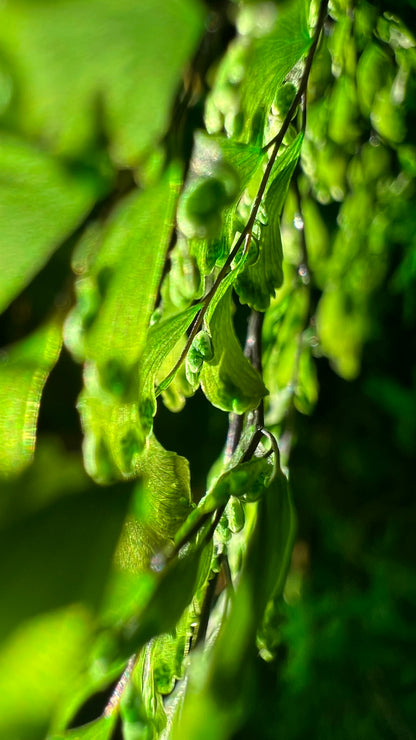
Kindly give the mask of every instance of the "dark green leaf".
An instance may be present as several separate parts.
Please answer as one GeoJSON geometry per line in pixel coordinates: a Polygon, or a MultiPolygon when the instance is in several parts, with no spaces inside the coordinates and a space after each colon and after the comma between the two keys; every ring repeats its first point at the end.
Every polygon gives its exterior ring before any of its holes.
{"type": "Polygon", "coordinates": [[[172,736],[178,739],[182,733],[190,740],[198,739],[209,720],[210,736],[224,740],[232,736],[244,712],[243,704],[252,660],[256,652],[255,639],[268,601],[281,595],[289,565],[294,535],[294,511],[286,480],[279,472],[259,501],[255,526],[248,548],[243,568],[227,619],[222,628],[214,648],[211,660],[204,665],[204,688],[202,693],[191,680],[178,723],[172,736]]]}
{"type": "Polygon", "coordinates": [[[8,606],[0,613],[0,635],[5,635],[23,620],[49,610],[55,609],[77,601],[96,607],[100,601],[110,565],[127,511],[130,495],[124,487],[88,491],[83,494],[63,498],[2,529],[0,540],[0,573],[3,597],[8,606]]]}
{"type": "Polygon", "coordinates": [[[205,547],[201,544],[176,557],[165,566],[159,575],[154,571],[154,591],[139,615],[134,617],[120,629],[119,634],[118,658],[123,657],[128,658],[133,652],[138,650],[154,636],[171,632],[175,629],[176,624],[186,608],[191,602],[196,589],[199,584],[201,567],[205,575],[206,569],[203,555],[207,552],[211,557],[211,545],[205,547]]]}

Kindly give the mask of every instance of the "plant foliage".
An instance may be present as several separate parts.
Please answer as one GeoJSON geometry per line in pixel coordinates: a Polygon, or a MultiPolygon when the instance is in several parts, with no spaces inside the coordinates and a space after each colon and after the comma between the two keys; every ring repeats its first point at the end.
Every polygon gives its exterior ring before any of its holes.
{"type": "Polygon", "coordinates": [[[416,512],[409,495],[414,477],[411,461],[416,442],[415,329],[416,42],[412,4],[305,0],[152,0],[15,0],[0,6],[0,297],[2,348],[0,352],[0,569],[3,603],[0,613],[0,735],[8,740],[226,740],[230,738],[413,738],[416,670],[409,658],[416,614],[415,559],[405,524],[416,512]]]}

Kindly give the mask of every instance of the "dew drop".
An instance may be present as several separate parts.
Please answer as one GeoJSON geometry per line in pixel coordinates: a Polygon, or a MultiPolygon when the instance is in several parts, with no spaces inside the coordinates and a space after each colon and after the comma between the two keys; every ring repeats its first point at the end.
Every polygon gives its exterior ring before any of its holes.
{"type": "Polygon", "coordinates": [[[164,554],[160,552],[157,552],[151,559],[150,566],[152,571],[157,573],[162,571],[164,568],[166,564],[166,558],[164,554]]]}
{"type": "Polygon", "coordinates": [[[303,263],[298,267],[298,273],[301,279],[303,284],[308,285],[310,282],[310,274],[307,266],[303,263]]]}
{"type": "Polygon", "coordinates": [[[303,230],[304,228],[304,222],[300,214],[296,214],[293,220],[294,227],[298,230],[303,230]]]}

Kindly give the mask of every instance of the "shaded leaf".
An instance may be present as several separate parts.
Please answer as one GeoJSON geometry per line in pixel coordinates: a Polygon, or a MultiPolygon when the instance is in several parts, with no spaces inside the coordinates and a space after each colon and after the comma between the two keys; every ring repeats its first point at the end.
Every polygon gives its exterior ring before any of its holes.
{"type": "Polygon", "coordinates": [[[55,320],[37,331],[29,337],[5,350],[0,358],[0,403],[2,411],[0,418],[0,475],[7,476],[18,473],[31,462],[35,447],[37,421],[42,391],[48,376],[58,358],[61,347],[61,329],[59,322],[55,320]]]}
{"type": "Polygon", "coordinates": [[[202,543],[196,547],[190,548],[182,555],[174,558],[171,562],[167,564],[159,574],[153,572],[154,589],[147,603],[138,615],[129,620],[118,632],[118,640],[117,659],[127,658],[155,636],[173,631],[178,621],[186,608],[191,602],[200,580],[200,572],[206,573],[206,564],[204,560],[204,553],[211,557],[212,548],[211,544],[205,547],[202,543]]]}
{"type": "Polygon", "coordinates": [[[5,635],[23,620],[48,610],[55,609],[74,602],[81,601],[95,608],[99,603],[115,549],[127,511],[130,495],[128,489],[119,488],[101,489],[59,499],[22,519],[2,528],[0,540],[0,573],[3,597],[8,607],[0,613],[0,635],[5,635]]]}
{"type": "Polygon", "coordinates": [[[109,740],[112,736],[117,717],[101,717],[95,721],[83,726],[69,730],[63,733],[48,735],[47,740],[109,740]]]}
{"type": "Polygon", "coordinates": [[[191,665],[190,682],[180,715],[180,721],[174,724],[173,738],[186,737],[192,740],[199,738],[208,721],[210,736],[224,740],[232,736],[244,716],[244,704],[249,686],[251,665],[256,655],[255,639],[268,601],[281,595],[289,564],[294,535],[294,510],[285,478],[280,472],[264,493],[258,504],[255,527],[249,542],[242,572],[232,602],[230,611],[221,629],[210,659],[193,674],[191,665]]]}

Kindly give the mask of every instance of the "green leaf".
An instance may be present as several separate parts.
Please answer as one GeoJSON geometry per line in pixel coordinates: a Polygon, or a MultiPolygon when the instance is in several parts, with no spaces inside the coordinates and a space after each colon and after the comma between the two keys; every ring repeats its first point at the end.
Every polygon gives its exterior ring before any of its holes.
{"type": "Polygon", "coordinates": [[[231,288],[230,287],[216,306],[207,322],[214,349],[214,356],[212,360],[204,363],[200,376],[202,389],[210,402],[215,406],[225,411],[233,411],[241,413],[257,407],[261,400],[268,392],[262,381],[261,377],[244,355],[235,333],[231,315],[231,288]]]}
{"type": "Polygon", "coordinates": [[[193,509],[176,534],[175,540],[177,544],[189,538],[192,532],[198,531],[209,515],[229,502],[230,497],[252,502],[261,497],[273,473],[272,461],[264,457],[253,457],[251,460],[238,464],[222,473],[215,481],[211,488],[199,502],[197,507],[193,509]]]}
{"type": "MultiPolygon", "coordinates": [[[[257,168],[264,159],[265,155],[261,148],[256,145],[242,143],[221,135],[208,135],[199,131],[196,136],[193,159],[197,161],[199,174],[209,175],[214,167],[226,163],[238,177],[234,194],[236,198],[244,191],[257,168]]],[[[227,170],[225,170],[224,177],[226,178],[227,170]]]]}
{"type": "Polygon", "coordinates": [[[171,232],[178,187],[178,172],[174,167],[156,185],[125,200],[112,218],[105,231],[101,248],[84,275],[80,279],[80,283],[87,282],[92,295],[90,300],[79,301],[66,325],[65,340],[79,358],[85,358],[84,382],[85,386],[78,403],[86,439],[84,449],[86,470],[98,482],[135,477],[138,459],[150,428],[153,414],[153,403],[145,398],[139,408],[138,402],[140,391],[138,362],[146,343],[150,318],[153,312],[171,232]],[[95,305],[95,313],[91,314],[91,305],[95,305]]]}
{"type": "Polygon", "coordinates": [[[8,483],[1,486],[0,507],[0,521],[2,526],[40,508],[51,501],[62,496],[82,491],[89,485],[89,480],[84,470],[80,451],[69,451],[64,445],[63,441],[55,437],[41,437],[37,444],[33,462],[19,476],[6,479],[8,483]]]}
{"type": "Polygon", "coordinates": [[[55,3],[44,0],[34,3],[17,0],[13,4],[2,7],[0,18],[0,43],[19,91],[19,99],[16,113],[18,124],[29,138],[41,137],[53,151],[71,156],[83,154],[103,132],[110,142],[112,158],[123,167],[135,165],[144,151],[162,135],[169,120],[171,106],[183,68],[197,41],[202,25],[202,15],[199,3],[194,0],[154,0],[150,3],[121,0],[61,0],[55,3]]]}
{"type": "Polygon", "coordinates": [[[168,544],[172,542],[177,531],[190,511],[191,503],[190,473],[188,460],[174,452],[164,449],[152,434],[147,441],[145,449],[139,460],[138,472],[143,481],[133,500],[133,511],[129,523],[126,539],[122,537],[118,550],[118,561],[133,572],[148,567],[153,556],[168,544]]]}
{"type": "Polygon", "coordinates": [[[257,130],[263,131],[265,120],[268,115],[277,91],[292,68],[308,50],[311,40],[308,31],[304,0],[295,0],[284,11],[279,13],[275,27],[267,36],[255,40],[250,48],[246,62],[245,73],[241,87],[241,104],[244,115],[244,134],[247,141],[254,141],[257,137],[257,130]]]}
{"type": "Polygon", "coordinates": [[[147,441],[145,449],[140,458],[139,471],[143,479],[134,490],[131,509],[124,526],[116,552],[114,566],[106,593],[103,609],[103,619],[106,624],[113,624],[129,618],[142,609],[142,605],[147,601],[154,587],[155,573],[149,569],[153,559],[162,550],[173,543],[175,534],[190,511],[191,505],[190,475],[188,461],[175,453],[165,450],[152,434],[147,441]]]}
{"type": "Polygon", "coordinates": [[[166,724],[166,716],[163,705],[162,697],[156,690],[154,676],[155,650],[157,638],[141,650],[138,659],[135,664],[132,675],[121,695],[120,708],[120,716],[122,727],[122,734],[123,740],[144,740],[159,737],[166,724]]]}
{"type": "Polygon", "coordinates": [[[91,208],[96,198],[102,193],[103,185],[91,171],[73,172],[41,150],[3,131],[0,138],[0,168],[2,175],[0,186],[0,221],[2,225],[0,233],[0,313],[23,290],[49,259],[53,253],[72,232],[77,228],[91,208]]]}
{"type": "Polygon", "coordinates": [[[219,167],[218,161],[229,167],[234,176],[234,181],[235,190],[233,198],[234,202],[223,211],[223,223],[221,232],[216,239],[198,239],[191,243],[191,252],[196,257],[201,274],[209,274],[212,270],[216,263],[222,264],[230,251],[235,234],[235,218],[238,201],[252,177],[266,156],[260,147],[237,142],[224,136],[208,136],[201,133],[196,136],[194,159],[198,166],[198,174],[205,173],[207,177],[214,167],[219,167]]]}
{"type": "Polygon", "coordinates": [[[159,574],[154,573],[154,590],[147,603],[139,614],[124,624],[118,633],[118,641],[117,658],[128,658],[132,653],[137,651],[153,637],[162,634],[172,632],[184,611],[190,604],[200,580],[201,569],[206,574],[206,564],[203,556],[207,554],[210,560],[212,549],[211,544],[205,547],[203,543],[195,547],[190,548],[182,555],[174,558],[171,562],[167,564],[159,574]]]}
{"type": "MultiPolygon", "coordinates": [[[[201,304],[196,304],[177,315],[169,318],[154,325],[150,328],[146,345],[140,363],[140,396],[143,401],[149,399],[153,406],[153,414],[156,410],[156,396],[154,387],[154,383],[156,376],[165,360],[166,356],[170,353],[189,327],[201,307],[201,304]]],[[[159,386],[159,392],[164,390],[163,380],[159,386]]]]}
{"type": "Polygon", "coordinates": [[[61,328],[59,322],[55,320],[37,331],[29,337],[5,350],[0,359],[0,403],[2,411],[0,418],[0,475],[7,476],[17,474],[31,462],[34,453],[36,437],[36,428],[42,390],[49,374],[58,359],[61,347],[61,328]]]}
{"type": "Polygon", "coordinates": [[[283,281],[283,271],[282,267],[283,257],[280,229],[280,219],[290,183],[299,158],[304,134],[299,134],[295,140],[277,160],[274,166],[264,202],[265,222],[260,225],[259,255],[254,264],[247,264],[238,277],[235,285],[235,289],[242,303],[246,303],[251,307],[264,312],[270,305],[270,298],[274,296],[276,289],[280,287],[283,281]]]}
{"type": "MultiPolygon", "coordinates": [[[[70,695],[76,683],[80,667],[84,665],[92,634],[92,622],[90,614],[78,605],[39,616],[20,625],[3,645],[0,654],[0,735],[8,740],[44,740],[51,715],[58,703],[70,695]]],[[[53,564],[54,553],[50,553],[49,567],[53,564]]]]}
{"type": "Polygon", "coordinates": [[[249,542],[243,567],[227,619],[223,624],[214,648],[210,661],[206,663],[204,674],[200,669],[190,674],[190,681],[178,724],[174,726],[173,738],[185,737],[194,740],[201,737],[209,717],[210,736],[224,740],[233,736],[244,714],[244,704],[252,661],[256,655],[255,639],[268,601],[281,595],[289,565],[295,530],[294,511],[286,480],[279,472],[257,504],[257,515],[254,530],[249,542]],[[203,691],[201,691],[201,673],[203,677],[203,691]]]}
{"type": "Polygon", "coordinates": [[[95,608],[99,603],[130,499],[130,492],[124,488],[117,488],[94,490],[56,500],[49,505],[3,528],[0,539],[0,576],[2,584],[2,595],[8,607],[0,613],[0,637],[4,636],[22,621],[48,610],[59,608],[71,603],[81,601],[95,608]]]}
{"type": "Polygon", "coordinates": [[[48,735],[46,740],[110,740],[112,736],[117,716],[102,717],[92,722],[77,728],[71,729],[64,733],[48,735]]]}
{"type": "Polygon", "coordinates": [[[125,200],[113,215],[105,231],[102,244],[90,274],[102,296],[97,315],[88,328],[85,340],[85,357],[93,360],[102,368],[107,361],[116,361],[128,367],[137,360],[144,348],[150,318],[153,311],[173,224],[174,213],[180,180],[180,172],[173,167],[156,185],[144,191],[136,192],[125,200]]]}

